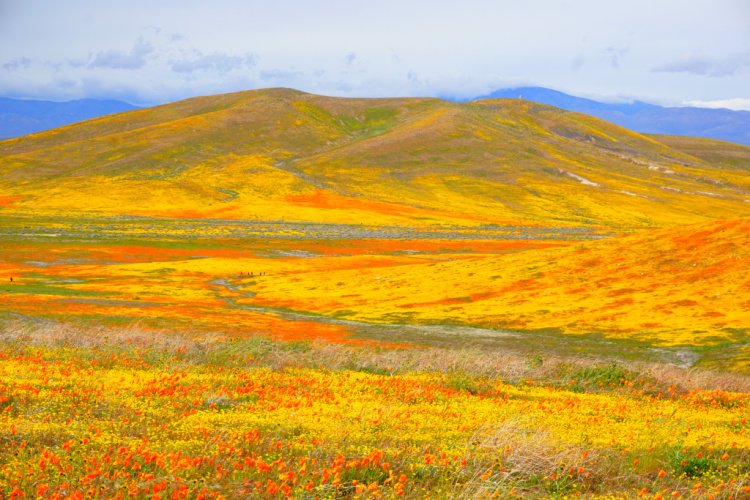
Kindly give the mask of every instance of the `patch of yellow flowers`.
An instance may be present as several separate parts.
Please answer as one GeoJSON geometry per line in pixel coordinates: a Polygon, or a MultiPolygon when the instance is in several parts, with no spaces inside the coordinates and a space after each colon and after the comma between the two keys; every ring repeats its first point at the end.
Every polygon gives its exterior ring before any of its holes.
{"type": "Polygon", "coordinates": [[[0,491],[4,498],[46,497],[53,498],[227,498],[243,496],[311,498],[370,497],[543,496],[555,494],[628,495],[711,495],[748,494],[750,447],[750,398],[747,394],[713,391],[643,390],[624,379],[592,392],[575,392],[572,386],[545,386],[529,382],[513,384],[469,374],[434,372],[379,373],[375,371],[299,367],[272,368],[249,354],[199,359],[179,348],[133,347],[94,348],[7,346],[0,350],[0,491]]]}

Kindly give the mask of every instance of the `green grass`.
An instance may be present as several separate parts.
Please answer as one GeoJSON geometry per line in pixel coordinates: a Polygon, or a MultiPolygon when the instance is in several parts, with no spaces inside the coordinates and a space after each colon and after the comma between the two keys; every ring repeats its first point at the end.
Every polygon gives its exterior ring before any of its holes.
{"type": "Polygon", "coordinates": [[[99,297],[109,295],[106,293],[87,290],[78,290],[73,288],[35,283],[26,284],[15,281],[12,283],[7,283],[1,287],[3,292],[13,294],[40,295],[68,296],[79,297],[99,297]]]}
{"type": "Polygon", "coordinates": [[[606,365],[572,369],[570,372],[564,371],[562,375],[569,379],[568,388],[576,392],[588,392],[607,391],[624,386],[628,382],[633,381],[636,377],[635,373],[622,367],[617,363],[613,362],[606,365]]]}

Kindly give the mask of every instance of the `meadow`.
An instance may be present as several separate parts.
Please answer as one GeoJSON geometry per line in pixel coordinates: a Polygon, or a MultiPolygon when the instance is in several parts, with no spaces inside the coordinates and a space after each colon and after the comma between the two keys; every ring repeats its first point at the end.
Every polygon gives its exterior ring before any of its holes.
{"type": "Polygon", "coordinates": [[[0,498],[572,498],[750,498],[750,289],[749,148],[709,140],[642,135],[587,116],[512,98],[459,103],[430,99],[348,99],[317,96],[288,89],[267,89],[193,99],[101,118],[0,143],[0,498]]]}
{"type": "Polygon", "coordinates": [[[742,498],[750,494],[749,378],[645,363],[630,365],[473,349],[416,348],[396,349],[338,345],[327,341],[278,342],[267,339],[116,329],[71,327],[15,322],[2,329],[2,441],[0,487],[7,498],[237,498],[365,498],[618,497],[742,498]]]}
{"type": "Polygon", "coordinates": [[[670,232],[671,241],[658,231],[608,239],[592,230],[486,227],[437,229],[312,224],[249,224],[229,221],[36,218],[33,225],[21,216],[4,218],[0,266],[5,276],[14,276],[0,287],[0,490],[8,498],[288,498],[660,497],[741,498],[750,494],[750,386],[741,335],[726,324],[714,325],[719,316],[695,313],[720,306],[702,291],[721,282],[741,302],[744,282],[733,278],[746,263],[747,221],[737,219],[670,232]],[[626,313],[586,327],[597,336],[580,333],[568,318],[536,311],[557,301],[560,314],[596,319],[595,310],[617,299],[642,296],[649,283],[654,297],[705,296],[705,306],[673,307],[653,330],[662,334],[638,338],[626,313]],[[665,265],[666,246],[685,244],[694,255],[703,241],[700,269],[687,265],[692,281],[674,274],[670,283],[654,272],[665,265]],[[494,301],[503,298],[512,304],[524,295],[542,305],[533,310],[548,323],[499,326],[489,313],[525,310],[494,301]],[[614,294],[613,273],[629,272],[651,277],[630,280],[632,290],[614,294]],[[707,334],[679,337],[686,321],[707,334]],[[572,276],[592,287],[571,292],[572,276]],[[713,239],[721,237],[737,254],[729,255],[713,239]],[[486,294],[481,286],[507,289],[504,294],[486,294]],[[624,247],[638,247],[630,259],[624,247]]]}

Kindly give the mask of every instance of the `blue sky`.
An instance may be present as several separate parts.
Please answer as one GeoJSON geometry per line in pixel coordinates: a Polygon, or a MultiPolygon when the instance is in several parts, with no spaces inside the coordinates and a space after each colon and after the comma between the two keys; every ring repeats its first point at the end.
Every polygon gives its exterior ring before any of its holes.
{"type": "Polygon", "coordinates": [[[144,106],[194,96],[281,85],[321,94],[345,96],[442,96],[471,97],[509,86],[538,85],[605,100],[640,99],[669,105],[692,104],[750,109],[750,2],[743,0],[555,1],[526,0],[401,1],[225,0],[201,1],[187,0],[0,0],[0,96],[62,100],[86,97],[121,99],[144,106]]]}

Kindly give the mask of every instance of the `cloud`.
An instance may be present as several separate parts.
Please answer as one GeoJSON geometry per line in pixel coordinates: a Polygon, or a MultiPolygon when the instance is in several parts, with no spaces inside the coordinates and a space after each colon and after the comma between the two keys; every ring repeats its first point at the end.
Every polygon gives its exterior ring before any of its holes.
{"type": "Polygon", "coordinates": [[[153,45],[142,38],[139,38],[128,54],[118,50],[110,50],[97,53],[88,65],[89,68],[102,68],[125,69],[133,70],[134,69],[139,69],[145,66],[147,58],[155,49],[153,45]]]}
{"type": "Polygon", "coordinates": [[[750,111],[750,99],[740,98],[731,98],[733,99],[711,100],[706,101],[702,100],[696,100],[686,101],[684,104],[688,106],[717,109],[725,109],[745,111],[750,111]]]}
{"type": "Polygon", "coordinates": [[[256,56],[249,53],[243,55],[235,56],[216,52],[211,54],[203,54],[199,53],[196,57],[171,61],[171,68],[174,72],[181,73],[192,73],[198,71],[212,71],[224,74],[235,69],[246,68],[253,67],[256,63],[256,56]]]}
{"type": "Polygon", "coordinates": [[[653,72],[682,73],[686,73],[703,76],[716,77],[723,77],[732,76],[742,69],[750,67],[750,52],[746,53],[738,54],[728,57],[719,59],[696,56],[691,56],[676,62],[664,64],[654,68],[653,72]]]}
{"type": "Polygon", "coordinates": [[[87,65],[87,63],[84,59],[72,58],[74,59],[69,59],[66,61],[69,66],[73,68],[79,68],[87,65]]]}
{"type": "Polygon", "coordinates": [[[55,86],[61,89],[71,89],[76,87],[77,83],[75,80],[63,78],[57,78],[54,82],[55,86]]]}
{"type": "Polygon", "coordinates": [[[95,77],[83,77],[76,84],[76,88],[80,89],[85,97],[104,99],[113,99],[120,100],[131,103],[138,103],[140,91],[137,87],[137,81],[129,82],[115,82],[95,77]]]}
{"type": "Polygon", "coordinates": [[[14,71],[20,69],[24,69],[28,68],[31,64],[31,59],[27,57],[19,57],[10,60],[2,64],[2,68],[6,71],[14,71]]]}
{"type": "Polygon", "coordinates": [[[276,69],[271,70],[265,70],[261,71],[259,75],[261,80],[265,81],[286,82],[291,82],[305,75],[303,72],[291,69],[290,70],[276,69]]]}
{"type": "Polygon", "coordinates": [[[317,93],[354,96],[421,95],[478,96],[502,85],[540,85],[582,95],[629,95],[645,101],[675,104],[688,100],[734,97],[750,98],[750,44],[747,27],[747,0],[717,0],[708,8],[692,8],[690,2],[569,2],[498,2],[479,0],[481,7],[458,9],[449,2],[418,0],[411,2],[327,2],[270,2],[231,0],[212,2],[104,2],[102,8],[92,9],[90,0],[47,2],[43,17],[33,2],[0,2],[14,4],[13,15],[0,16],[0,65],[0,95],[11,91],[58,99],[84,97],[88,91],[102,93],[110,87],[121,96],[137,90],[139,103],[157,103],[182,97],[264,86],[292,86],[317,93]],[[79,82],[88,76],[101,79],[98,85],[57,88],[51,84],[58,78],[79,82]],[[546,16],[540,16],[534,3],[545,3],[546,16]],[[289,3],[295,4],[294,15],[289,15],[289,3]]]}
{"type": "Polygon", "coordinates": [[[413,84],[418,85],[422,85],[425,83],[415,71],[410,69],[409,71],[408,69],[406,76],[407,80],[413,84]]]}
{"type": "Polygon", "coordinates": [[[614,68],[618,68],[621,60],[624,56],[630,49],[625,47],[621,47],[609,46],[604,50],[605,56],[609,57],[610,61],[610,65],[614,68]]]}

